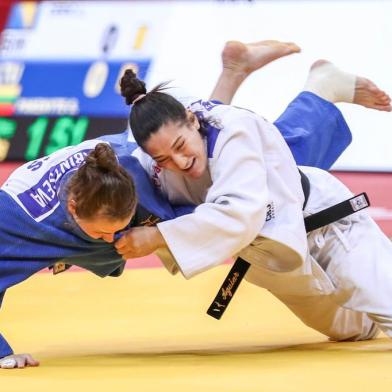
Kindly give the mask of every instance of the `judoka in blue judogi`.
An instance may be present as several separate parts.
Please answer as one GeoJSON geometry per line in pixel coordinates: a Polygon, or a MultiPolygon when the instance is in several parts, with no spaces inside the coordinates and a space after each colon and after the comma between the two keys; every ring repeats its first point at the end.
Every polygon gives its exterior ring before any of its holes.
{"type": "MultiPolygon", "coordinates": [[[[120,163],[131,175],[135,183],[138,197],[138,209],[128,227],[137,226],[147,222],[172,219],[192,210],[194,206],[172,207],[165,198],[152,184],[137,159],[132,155],[138,146],[129,140],[128,131],[120,134],[106,136],[57,151],[51,155],[25,164],[14,172],[0,189],[0,305],[8,288],[21,282],[42,269],[53,268],[57,271],[72,265],[76,265],[92,272],[101,277],[111,276],[118,277],[123,271],[125,263],[117,253],[113,245],[102,240],[94,240],[85,234],[67,211],[66,184],[78,168],[83,164],[85,156],[100,142],[108,142],[113,149],[120,163]]],[[[341,114],[335,106],[311,93],[301,93],[289,106],[282,116],[275,123],[289,145],[298,164],[325,168],[329,168],[351,141],[351,135],[348,127],[341,114]]],[[[13,353],[12,348],[0,334],[0,359],[13,353]]]]}

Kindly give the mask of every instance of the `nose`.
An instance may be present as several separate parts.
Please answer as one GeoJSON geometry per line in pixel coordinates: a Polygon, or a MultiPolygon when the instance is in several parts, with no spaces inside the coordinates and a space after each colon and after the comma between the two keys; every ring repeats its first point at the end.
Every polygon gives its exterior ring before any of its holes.
{"type": "Polygon", "coordinates": [[[185,156],[181,154],[176,154],[174,155],[173,155],[172,159],[174,163],[179,169],[183,170],[187,168],[188,164],[188,158],[185,156]]]}
{"type": "Polygon", "coordinates": [[[114,234],[103,234],[101,238],[106,242],[111,243],[114,241],[114,234]]]}

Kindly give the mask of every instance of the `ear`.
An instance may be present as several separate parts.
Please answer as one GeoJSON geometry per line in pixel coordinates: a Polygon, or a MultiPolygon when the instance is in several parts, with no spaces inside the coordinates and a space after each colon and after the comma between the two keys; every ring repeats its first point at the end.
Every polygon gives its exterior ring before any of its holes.
{"type": "Polygon", "coordinates": [[[68,213],[69,212],[74,218],[76,215],[76,203],[74,199],[69,198],[67,202],[68,213]]]}
{"type": "Polygon", "coordinates": [[[187,110],[187,118],[190,124],[196,128],[198,131],[200,127],[200,124],[197,117],[193,112],[188,109],[187,110]]]}

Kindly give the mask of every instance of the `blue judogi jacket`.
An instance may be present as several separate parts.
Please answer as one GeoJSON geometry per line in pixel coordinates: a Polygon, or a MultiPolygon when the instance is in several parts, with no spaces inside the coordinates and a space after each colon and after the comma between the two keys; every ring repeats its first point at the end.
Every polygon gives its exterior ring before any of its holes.
{"type": "MultiPolygon", "coordinates": [[[[86,155],[100,141],[108,142],[114,150],[121,164],[134,179],[138,197],[138,206],[137,211],[129,227],[139,226],[151,218],[162,220],[171,219],[192,211],[194,206],[172,207],[167,200],[152,184],[138,161],[131,153],[138,147],[135,143],[128,141],[128,131],[121,134],[104,136],[94,141],[83,142],[79,146],[69,147],[44,158],[26,164],[16,170],[0,191],[0,306],[3,299],[6,289],[21,282],[42,269],[53,266],[58,262],[82,267],[102,277],[122,275],[125,264],[112,244],[90,238],[79,227],[68,213],[66,206],[66,184],[74,172],[83,162],[86,155]]],[[[304,92],[297,97],[275,123],[289,145],[298,164],[318,167],[328,169],[335,161],[351,141],[351,133],[339,110],[335,106],[311,93],[304,92]]],[[[0,358],[14,353],[7,342],[0,333],[0,358]]]]}

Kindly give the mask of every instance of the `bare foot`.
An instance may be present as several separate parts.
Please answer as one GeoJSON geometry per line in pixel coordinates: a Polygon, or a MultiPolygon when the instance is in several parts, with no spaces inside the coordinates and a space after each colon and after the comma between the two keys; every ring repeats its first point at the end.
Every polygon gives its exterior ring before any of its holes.
{"type": "Polygon", "coordinates": [[[291,54],[300,52],[300,48],[296,44],[288,42],[282,42],[274,40],[267,40],[258,42],[246,44],[238,41],[228,41],[225,46],[222,53],[222,58],[223,68],[230,71],[244,74],[245,76],[273,61],[280,58],[291,54]]]}
{"type": "Polygon", "coordinates": [[[371,108],[382,111],[392,111],[391,100],[388,94],[381,90],[371,81],[365,78],[357,76],[356,81],[355,88],[355,92],[354,96],[353,103],[369,108],[371,108]]]}
{"type": "Polygon", "coordinates": [[[299,47],[293,43],[288,43],[270,40],[247,44],[237,41],[228,41],[225,46],[221,55],[223,68],[209,99],[214,99],[226,104],[230,104],[239,87],[252,72],[281,57],[296,53],[300,51],[299,47]]]}
{"type": "Polygon", "coordinates": [[[342,71],[333,64],[325,60],[317,60],[311,67],[306,85],[305,90],[310,91],[331,102],[344,102],[357,104],[365,107],[383,111],[392,111],[391,99],[385,92],[381,90],[371,81],[365,78],[350,74],[342,71]]]}

